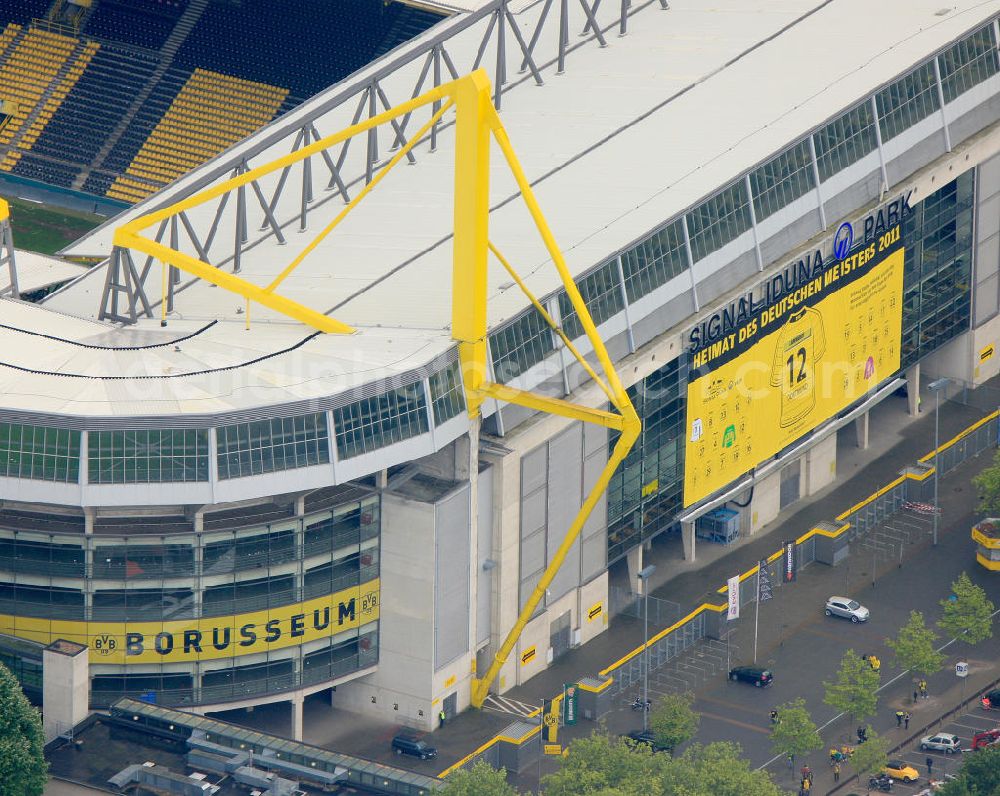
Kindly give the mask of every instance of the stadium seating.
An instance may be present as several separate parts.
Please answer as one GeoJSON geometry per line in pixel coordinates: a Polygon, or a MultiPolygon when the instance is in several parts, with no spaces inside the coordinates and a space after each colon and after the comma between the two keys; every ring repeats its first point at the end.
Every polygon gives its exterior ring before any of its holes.
{"type": "Polygon", "coordinates": [[[137,201],[153,191],[135,178],[155,185],[169,183],[187,171],[245,137],[273,117],[287,95],[287,90],[252,82],[198,68],[190,77],[128,167],[125,175],[113,184],[107,195],[124,201],[137,201]]]}
{"type": "MultiPolygon", "coordinates": [[[[16,146],[21,151],[30,150],[99,47],[96,42],[82,43],[76,39],[33,27],[22,31],[15,31],[15,40],[7,42],[7,50],[0,72],[0,83],[5,99],[15,101],[17,110],[0,133],[0,147],[16,146]]],[[[10,171],[17,161],[9,150],[7,156],[0,163],[0,170],[10,171]]]]}
{"type": "Polygon", "coordinates": [[[0,21],[5,22],[13,22],[25,25],[36,19],[45,18],[52,4],[52,0],[3,0],[0,21]]]}
{"type": "Polygon", "coordinates": [[[103,0],[96,4],[84,27],[84,33],[90,36],[129,44],[156,51],[161,48],[187,6],[187,2],[179,0],[131,0],[127,3],[103,0]]]}
{"type": "Polygon", "coordinates": [[[0,170],[98,195],[136,201],[399,44],[418,34],[441,18],[430,12],[383,0],[298,0],[292,3],[257,0],[194,2],[190,0],[93,0],[93,7],[80,17],[81,31],[49,21],[32,25],[32,21],[59,16],[55,0],[0,0],[0,99],[14,99],[18,109],[0,128],[0,170]]]}
{"type": "Polygon", "coordinates": [[[94,55],[74,90],[70,92],[33,147],[35,152],[75,164],[75,171],[79,171],[82,165],[92,162],[129,107],[132,100],[150,78],[156,64],[155,59],[135,53],[132,49],[104,44],[94,55]]]}

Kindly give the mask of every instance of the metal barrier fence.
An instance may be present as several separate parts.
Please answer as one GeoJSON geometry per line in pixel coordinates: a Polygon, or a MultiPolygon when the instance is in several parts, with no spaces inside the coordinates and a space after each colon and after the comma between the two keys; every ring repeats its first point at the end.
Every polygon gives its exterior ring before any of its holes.
{"type": "MultiPolygon", "coordinates": [[[[837,538],[846,533],[850,541],[863,539],[915,501],[925,501],[933,470],[934,450],[919,459],[917,466],[838,516],[836,524],[810,529],[796,540],[796,562],[799,571],[816,561],[818,536],[837,538]]],[[[614,697],[641,684],[647,656],[641,654],[648,645],[649,673],[655,672],[708,636],[710,624],[719,621],[718,615],[726,609],[724,601],[719,605],[704,603],[650,638],[648,644],[637,647],[599,673],[600,686],[589,689],[606,697],[614,697]]],[[[945,475],[970,459],[989,449],[997,448],[1000,431],[1000,409],[983,418],[940,446],[937,451],[940,475],[945,475]]],[[[642,600],[626,589],[612,589],[609,595],[612,616],[618,614],[642,617],[642,600]]],[[[496,767],[498,735],[444,772],[442,776],[482,758],[496,767]]],[[[739,595],[741,606],[752,605],[757,596],[757,564],[741,575],[739,595]]],[[[782,572],[783,549],[767,557],[767,567],[774,597],[779,598],[783,583],[782,572]]],[[[681,608],[675,603],[650,597],[650,617],[676,615],[681,608]]],[[[724,585],[716,591],[724,596],[728,588],[724,585]]]]}
{"type": "Polygon", "coordinates": [[[671,628],[667,633],[658,638],[651,639],[648,655],[636,654],[615,670],[614,679],[608,693],[614,695],[631,689],[643,681],[643,672],[647,659],[650,672],[657,671],[671,660],[691,648],[706,635],[706,620],[704,611],[699,611],[693,616],[671,628]]]}
{"type": "Polygon", "coordinates": [[[635,592],[618,587],[610,587],[609,594],[610,616],[629,616],[640,620],[644,618],[644,614],[647,598],[649,611],[649,621],[656,626],[661,627],[673,624],[681,617],[681,606],[675,602],[650,595],[646,598],[635,592]]]}

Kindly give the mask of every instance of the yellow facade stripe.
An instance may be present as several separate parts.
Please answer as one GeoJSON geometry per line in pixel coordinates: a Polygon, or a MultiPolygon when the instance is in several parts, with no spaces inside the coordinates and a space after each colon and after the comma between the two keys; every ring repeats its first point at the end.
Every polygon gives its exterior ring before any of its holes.
{"type": "Polygon", "coordinates": [[[977,562],[986,569],[993,571],[1000,571],[1000,560],[992,560],[985,557],[981,553],[977,552],[976,554],[977,562]]]}
{"type": "Polygon", "coordinates": [[[973,433],[979,428],[993,419],[1000,416],[1000,410],[994,410],[993,412],[962,431],[957,435],[948,441],[944,443],[938,448],[925,455],[918,460],[922,463],[926,463],[934,458],[935,454],[943,451],[955,444],[963,438],[973,433]]]}
{"type": "Polygon", "coordinates": [[[375,580],[327,595],[280,607],[226,616],[171,620],[112,622],[45,619],[0,614],[0,633],[48,644],[60,638],[88,645],[91,664],[131,665],[192,662],[202,660],[225,659],[283,649],[334,636],[339,633],[378,620],[380,580],[375,580]]]}
{"type": "Polygon", "coordinates": [[[989,537],[981,531],[973,527],[972,534],[972,539],[985,548],[990,549],[1000,549],[1000,538],[989,537]]]}

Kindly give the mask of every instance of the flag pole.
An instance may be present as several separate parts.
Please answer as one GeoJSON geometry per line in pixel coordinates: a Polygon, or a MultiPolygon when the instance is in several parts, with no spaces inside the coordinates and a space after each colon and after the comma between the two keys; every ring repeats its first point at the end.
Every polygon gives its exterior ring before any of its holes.
{"type": "Polygon", "coordinates": [[[760,562],[758,565],[756,584],[755,612],[754,637],[754,649],[753,662],[755,665],[757,658],[758,636],[758,625],[760,601],[760,562]]]}

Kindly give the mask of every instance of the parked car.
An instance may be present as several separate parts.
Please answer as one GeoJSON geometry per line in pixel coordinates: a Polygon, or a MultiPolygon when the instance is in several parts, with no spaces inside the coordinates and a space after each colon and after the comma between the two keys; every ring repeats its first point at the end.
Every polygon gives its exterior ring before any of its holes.
{"type": "Polygon", "coordinates": [[[765,687],[770,685],[773,680],[773,675],[771,671],[765,668],[756,666],[740,666],[730,670],[729,675],[729,679],[733,681],[740,681],[751,683],[756,687],[765,687]]]}
{"type": "Polygon", "coordinates": [[[890,760],[883,771],[893,779],[908,783],[916,782],[919,777],[917,769],[902,760],[890,760]]]}
{"type": "Polygon", "coordinates": [[[868,609],[849,597],[833,596],[826,601],[825,612],[826,616],[834,616],[849,619],[854,623],[866,622],[869,618],[870,614],[868,609]]]}
{"type": "Polygon", "coordinates": [[[972,738],[971,749],[976,750],[989,747],[995,745],[1000,744],[1000,728],[993,729],[975,733],[972,738]]]}
{"type": "Polygon", "coordinates": [[[437,750],[424,741],[405,735],[397,735],[392,740],[391,745],[394,752],[398,755],[405,754],[418,757],[422,760],[432,759],[437,756],[437,750]]]}
{"type": "Polygon", "coordinates": [[[655,736],[650,730],[636,730],[621,736],[635,745],[640,745],[649,747],[653,752],[671,752],[672,748],[657,741],[655,736]]]}
{"type": "Polygon", "coordinates": [[[982,708],[986,710],[996,709],[1000,710],[1000,690],[994,690],[984,695],[981,701],[982,708]]]}
{"type": "Polygon", "coordinates": [[[949,754],[961,751],[960,740],[958,736],[945,733],[941,733],[934,735],[925,737],[921,739],[921,749],[925,751],[930,750],[942,751],[949,754]]]}

